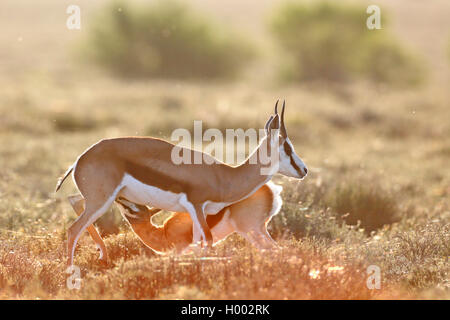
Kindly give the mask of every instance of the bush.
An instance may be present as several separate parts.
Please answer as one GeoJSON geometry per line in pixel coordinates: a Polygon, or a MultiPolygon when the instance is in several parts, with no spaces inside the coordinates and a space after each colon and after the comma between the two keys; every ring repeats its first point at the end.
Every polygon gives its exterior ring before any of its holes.
{"type": "MultiPolygon", "coordinates": [[[[346,5],[324,1],[307,4],[298,2],[288,3],[282,6],[273,17],[271,21],[271,29],[276,39],[287,54],[287,61],[281,75],[287,80],[295,81],[308,80],[345,81],[360,77],[379,83],[400,84],[418,84],[422,79],[423,72],[418,61],[399,46],[386,30],[369,30],[366,26],[367,15],[365,6],[355,5],[346,5]]],[[[385,15],[383,11],[383,27],[386,26],[385,15]]]]}
{"type": "Polygon", "coordinates": [[[295,238],[310,237],[318,238],[324,241],[332,241],[336,239],[346,240],[362,238],[374,231],[400,220],[398,201],[395,194],[368,180],[367,178],[350,177],[343,181],[331,181],[318,183],[313,180],[304,180],[301,184],[291,183],[283,183],[283,206],[280,212],[269,225],[272,233],[276,238],[294,236],[295,238]]]}
{"type": "Polygon", "coordinates": [[[368,181],[348,181],[337,185],[335,188],[330,190],[325,198],[325,204],[345,219],[347,224],[354,225],[358,224],[368,232],[376,230],[385,225],[399,221],[397,214],[398,210],[397,201],[393,195],[372,182],[368,181]]]}
{"type": "Polygon", "coordinates": [[[219,78],[235,76],[253,55],[253,51],[246,42],[235,35],[222,30],[204,18],[199,16],[180,3],[172,1],[160,1],[151,5],[142,6],[134,5],[119,1],[102,10],[91,29],[87,44],[88,56],[105,68],[119,75],[129,77],[193,78],[219,78]]]}
{"type": "Polygon", "coordinates": [[[347,225],[344,220],[328,207],[324,200],[332,189],[328,183],[323,183],[317,184],[314,180],[308,179],[299,184],[295,183],[283,183],[283,205],[281,211],[272,221],[269,225],[271,234],[276,238],[288,238],[292,236],[297,239],[302,238],[309,238],[318,239],[326,243],[337,240],[361,239],[366,236],[354,228],[347,225]]]}

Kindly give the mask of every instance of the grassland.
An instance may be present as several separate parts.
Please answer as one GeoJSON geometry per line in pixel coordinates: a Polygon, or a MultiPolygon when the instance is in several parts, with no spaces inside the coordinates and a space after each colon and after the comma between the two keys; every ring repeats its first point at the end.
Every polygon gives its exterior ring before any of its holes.
{"type": "MultiPolygon", "coordinates": [[[[281,86],[270,80],[271,71],[263,63],[250,71],[244,79],[226,83],[149,80],[119,80],[78,62],[73,55],[77,41],[84,33],[65,29],[65,3],[45,0],[39,8],[28,8],[23,1],[5,0],[0,6],[0,50],[1,60],[0,69],[0,299],[211,299],[316,299],[449,298],[450,214],[450,112],[448,84],[450,69],[445,58],[445,42],[433,41],[434,30],[450,30],[450,25],[438,17],[449,7],[444,0],[424,9],[434,19],[422,17],[423,8],[416,4],[403,13],[404,0],[392,5],[394,32],[423,54],[431,71],[430,81],[420,88],[397,90],[362,82],[343,85],[307,84],[281,86]],[[127,135],[150,135],[169,138],[172,130],[179,127],[191,128],[194,120],[202,119],[210,128],[261,128],[278,97],[288,100],[287,127],[297,151],[310,169],[308,177],[302,182],[278,176],[273,179],[284,187],[282,211],[271,224],[271,232],[282,246],[282,250],[258,252],[236,235],[202,256],[158,257],[145,248],[113,211],[99,223],[112,259],[108,266],[99,265],[94,244],[87,235],[83,236],[77,249],[76,264],[81,268],[83,281],[80,291],[66,288],[66,229],[76,218],[65,197],[77,190],[69,182],[56,197],[53,191],[57,177],[89,146],[102,138],[127,135]],[[380,290],[369,290],[366,285],[368,265],[381,267],[382,286],[380,290]],[[429,22],[430,40],[420,32],[423,21],[429,22]],[[416,24],[404,25],[411,18],[416,24]]],[[[202,8],[225,20],[231,17],[270,49],[265,58],[270,66],[277,52],[265,41],[259,26],[266,11],[274,3],[257,1],[248,21],[243,18],[238,2],[233,2],[224,10],[214,1],[202,8]]],[[[79,1],[87,16],[95,9],[86,1],[79,1]]]]}

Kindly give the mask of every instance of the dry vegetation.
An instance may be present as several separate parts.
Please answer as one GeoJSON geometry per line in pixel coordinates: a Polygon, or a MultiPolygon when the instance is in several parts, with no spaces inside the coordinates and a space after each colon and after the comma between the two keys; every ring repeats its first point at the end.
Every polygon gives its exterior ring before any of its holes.
{"type": "MultiPolygon", "coordinates": [[[[22,0],[3,0],[0,15],[7,13],[8,19],[0,19],[0,52],[6,64],[0,64],[0,299],[110,299],[245,299],[339,299],[428,298],[449,299],[450,189],[450,112],[448,83],[443,81],[450,67],[431,69],[428,83],[419,88],[398,90],[366,83],[289,85],[281,87],[270,80],[265,69],[257,67],[241,80],[223,83],[170,80],[126,80],[114,78],[70,58],[75,44],[88,27],[77,33],[64,29],[65,7],[55,0],[44,0],[41,9],[21,6],[22,0]],[[107,266],[99,265],[94,244],[87,235],[83,236],[77,249],[76,264],[82,269],[82,290],[69,290],[66,286],[66,229],[76,217],[65,197],[76,191],[69,182],[56,197],[53,192],[56,179],[88,146],[104,137],[128,135],[154,135],[168,139],[173,128],[192,127],[193,120],[202,119],[207,127],[228,128],[261,127],[278,96],[288,100],[287,126],[297,151],[310,168],[308,178],[301,182],[278,176],[273,179],[283,185],[283,209],[271,224],[271,232],[284,248],[276,251],[258,252],[236,235],[202,256],[159,257],[144,247],[114,211],[100,221],[99,226],[105,237],[112,262],[107,266]],[[369,290],[366,286],[366,267],[378,264],[382,273],[382,290],[369,290]],[[29,16],[35,16],[40,27],[29,25],[29,16]]],[[[230,17],[215,4],[202,8],[225,21],[230,17]]],[[[86,20],[96,10],[89,1],[79,1],[86,12],[86,20]]],[[[401,39],[416,29],[412,26],[396,32],[401,39]]],[[[437,13],[448,8],[447,1],[435,3],[437,13]]],[[[391,17],[392,22],[403,13],[395,4],[391,17]]],[[[239,21],[239,2],[231,2],[235,17],[239,21]]],[[[420,21],[420,7],[407,12],[420,21]]],[[[276,59],[276,50],[263,59],[276,59]]],[[[262,24],[270,7],[263,14],[258,21],[262,24]]],[[[440,48],[444,61],[446,54],[444,45],[440,48]]],[[[437,24],[437,31],[450,26],[437,24]]]]}
{"type": "Polygon", "coordinates": [[[225,28],[213,23],[181,2],[170,0],[147,4],[131,4],[121,1],[114,1],[100,10],[98,15],[92,17],[93,25],[89,31],[89,36],[82,51],[86,57],[89,57],[114,74],[129,78],[145,77],[202,79],[232,77],[242,70],[244,65],[248,64],[252,54],[251,46],[248,40],[244,41],[240,33],[227,32],[225,28]]]}
{"type": "Polygon", "coordinates": [[[336,1],[318,1],[313,3],[297,1],[298,2],[288,2],[280,7],[273,16],[271,24],[271,30],[280,47],[287,53],[283,63],[281,76],[286,80],[297,81],[311,81],[318,80],[325,81],[342,82],[357,78],[364,78],[376,83],[385,83],[391,85],[411,85],[420,83],[424,77],[424,72],[420,60],[403,48],[401,43],[390,32],[388,15],[387,11],[383,10],[382,21],[383,29],[373,32],[364,26],[367,16],[363,14],[366,8],[364,4],[358,4],[340,3],[336,1]]]}

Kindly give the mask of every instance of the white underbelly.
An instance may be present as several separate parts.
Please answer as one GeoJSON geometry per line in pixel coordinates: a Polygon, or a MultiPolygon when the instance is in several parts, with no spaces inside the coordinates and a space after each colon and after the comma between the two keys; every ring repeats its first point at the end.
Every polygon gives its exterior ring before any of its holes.
{"type": "Polygon", "coordinates": [[[212,215],[216,214],[222,210],[224,208],[229,205],[231,204],[229,203],[225,203],[213,202],[207,201],[205,204],[204,209],[204,213],[207,214],[212,215]]]}
{"type": "Polygon", "coordinates": [[[182,212],[186,211],[186,208],[180,204],[180,200],[187,196],[183,193],[175,193],[160,189],[156,187],[145,184],[131,176],[127,174],[123,177],[122,186],[123,186],[118,196],[121,196],[131,202],[142,205],[146,205],[164,210],[182,212]]]}

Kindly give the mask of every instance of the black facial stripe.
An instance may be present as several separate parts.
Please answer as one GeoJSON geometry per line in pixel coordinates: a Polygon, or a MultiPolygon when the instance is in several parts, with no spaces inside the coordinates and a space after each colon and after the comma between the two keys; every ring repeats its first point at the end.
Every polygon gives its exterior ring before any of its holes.
{"type": "Polygon", "coordinates": [[[292,156],[292,150],[290,146],[286,141],[283,145],[285,152],[289,157],[290,158],[290,162],[293,168],[297,171],[301,173],[302,173],[301,169],[298,166],[294,160],[292,156]]]}
{"type": "Polygon", "coordinates": [[[290,146],[287,142],[284,142],[283,146],[286,154],[289,156],[291,156],[292,152],[292,150],[290,146]]]}

